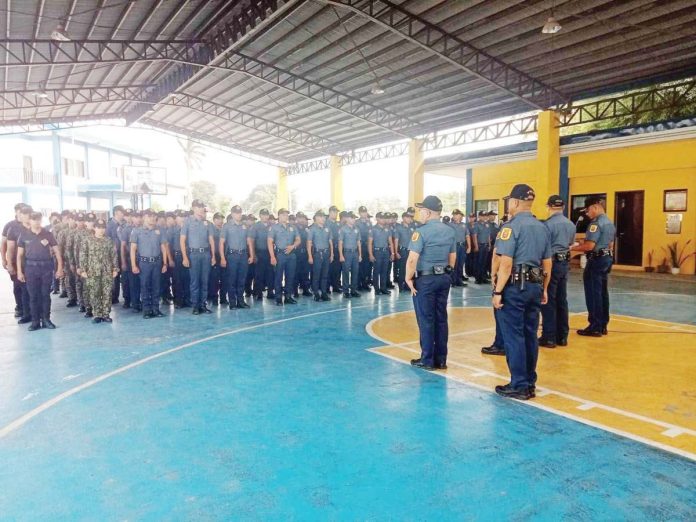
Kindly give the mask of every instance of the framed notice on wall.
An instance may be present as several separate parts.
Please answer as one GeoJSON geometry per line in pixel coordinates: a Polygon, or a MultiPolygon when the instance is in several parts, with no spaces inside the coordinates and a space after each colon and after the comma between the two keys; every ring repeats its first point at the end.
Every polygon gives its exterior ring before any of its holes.
{"type": "Polygon", "coordinates": [[[682,214],[678,214],[667,214],[666,225],[666,230],[667,234],[680,234],[681,232],[682,218],[682,214]]]}
{"type": "Polygon", "coordinates": [[[678,189],[674,190],[664,190],[663,212],[685,212],[687,209],[687,189],[678,189]]]}

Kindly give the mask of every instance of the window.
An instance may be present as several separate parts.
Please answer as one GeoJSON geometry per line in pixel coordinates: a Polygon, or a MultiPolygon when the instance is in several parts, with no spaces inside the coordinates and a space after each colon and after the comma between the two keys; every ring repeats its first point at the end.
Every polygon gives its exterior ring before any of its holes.
{"type": "Polygon", "coordinates": [[[25,172],[25,173],[30,172],[33,170],[33,158],[30,156],[23,156],[23,168],[25,172]]]}
{"type": "Polygon", "coordinates": [[[85,178],[84,162],[80,160],[66,158],[62,158],[63,165],[63,173],[68,176],[83,178],[85,178]]]}
{"type": "Polygon", "coordinates": [[[606,193],[597,193],[593,194],[572,195],[571,199],[571,213],[570,220],[576,224],[576,233],[585,233],[589,222],[587,217],[582,210],[584,207],[585,198],[592,196],[599,197],[606,202],[606,193]]]}
{"type": "Polygon", "coordinates": [[[492,200],[476,200],[474,205],[476,213],[483,211],[494,211],[498,214],[498,206],[499,202],[496,198],[492,200]]]}

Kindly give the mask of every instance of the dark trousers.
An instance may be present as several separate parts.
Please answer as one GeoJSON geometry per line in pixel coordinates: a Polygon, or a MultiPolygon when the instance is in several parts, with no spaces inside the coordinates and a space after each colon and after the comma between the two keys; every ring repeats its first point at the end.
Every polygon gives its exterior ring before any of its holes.
{"type": "Polygon", "coordinates": [[[375,290],[386,291],[390,260],[390,254],[388,249],[378,249],[374,248],[374,257],[375,259],[373,271],[373,282],[375,290]]]}
{"type": "Polygon", "coordinates": [[[268,280],[271,274],[270,253],[266,250],[257,250],[257,261],[256,263],[253,290],[254,296],[261,297],[264,289],[268,287],[268,292],[270,293],[273,287],[268,280]]]}
{"type": "Polygon", "coordinates": [[[189,271],[190,277],[190,294],[193,307],[204,307],[207,295],[208,283],[211,267],[211,256],[210,252],[205,251],[203,252],[189,252],[188,256],[190,263],[189,271]]]}
{"type": "Polygon", "coordinates": [[[501,349],[505,348],[504,342],[502,334],[501,323],[499,316],[499,310],[494,309],[495,331],[495,337],[493,345],[501,349]]]}
{"type": "Polygon", "coordinates": [[[21,305],[22,318],[31,318],[31,300],[28,289],[26,283],[20,283],[21,295],[21,299],[22,307],[21,305]]]}
{"type": "Polygon", "coordinates": [[[247,274],[245,281],[245,293],[249,296],[252,292],[252,286],[255,275],[256,263],[248,265],[247,274]]]}
{"type": "Polygon", "coordinates": [[[358,252],[357,251],[348,252],[344,250],[344,258],[345,260],[342,264],[342,288],[344,293],[351,292],[357,292],[359,284],[359,265],[358,252]]]}
{"type": "MultiPolygon", "coordinates": [[[[119,299],[121,286],[121,274],[120,272],[113,278],[112,293],[111,292],[112,299],[112,303],[117,303],[119,299]]],[[[118,245],[117,243],[115,246],[117,254],[117,265],[120,270],[121,266],[120,241],[118,245]]]]}
{"type": "Polygon", "coordinates": [[[130,262],[127,258],[126,263],[126,270],[121,272],[119,275],[122,288],[122,293],[124,301],[124,305],[130,305],[131,303],[130,271],[131,269],[130,262]]]}
{"type": "Polygon", "coordinates": [[[365,287],[374,281],[373,276],[373,263],[370,261],[368,253],[368,245],[367,241],[361,241],[361,250],[364,254],[362,260],[359,264],[359,274],[360,286],[365,287]]]}
{"type": "Polygon", "coordinates": [[[33,324],[38,324],[42,319],[46,320],[50,319],[51,300],[50,296],[51,288],[53,281],[53,260],[43,262],[35,262],[27,261],[25,269],[26,287],[30,305],[30,316],[33,324]]]}
{"type": "Polygon", "coordinates": [[[408,249],[404,247],[399,247],[399,253],[400,259],[396,263],[398,266],[398,282],[400,287],[405,288],[406,263],[408,258],[408,249]]]}
{"type": "Polygon", "coordinates": [[[280,299],[283,292],[287,298],[293,294],[297,260],[294,252],[286,255],[281,249],[276,252],[276,257],[277,263],[275,267],[275,289],[276,299],[280,299]]]}
{"type": "Polygon", "coordinates": [[[446,363],[448,348],[448,325],[447,302],[451,285],[451,280],[448,274],[430,275],[418,277],[415,281],[415,287],[417,291],[417,295],[413,297],[414,306],[420,335],[421,360],[424,364],[432,366],[446,363]]]}
{"type": "Polygon", "coordinates": [[[316,296],[320,293],[328,294],[328,279],[330,254],[328,249],[324,250],[315,250],[313,254],[312,277],[312,290],[316,296]]]}
{"type": "Polygon", "coordinates": [[[145,261],[140,261],[139,265],[140,271],[140,280],[143,312],[159,311],[160,284],[161,280],[162,260],[153,262],[145,261]]]}
{"type": "Polygon", "coordinates": [[[173,279],[174,293],[175,304],[182,306],[191,306],[190,291],[190,279],[189,268],[183,266],[183,258],[181,252],[174,252],[175,264],[173,279]]]}
{"type": "Polygon", "coordinates": [[[161,274],[160,294],[162,298],[167,299],[172,299],[173,295],[172,285],[173,273],[173,269],[167,265],[167,271],[161,274]]]}
{"type": "Polygon", "coordinates": [[[296,251],[296,261],[297,265],[296,276],[296,284],[302,292],[310,290],[310,279],[309,274],[310,270],[310,266],[308,262],[308,254],[306,249],[301,248],[296,251]]]}
{"type": "Polygon", "coordinates": [[[600,332],[607,327],[610,318],[609,311],[608,278],[613,262],[610,256],[596,257],[598,258],[589,259],[583,273],[583,278],[585,297],[588,312],[589,330],[596,332],[600,332]]]}
{"type": "MultiPolygon", "coordinates": [[[[334,261],[330,263],[329,268],[329,275],[328,277],[330,286],[332,287],[332,290],[336,291],[340,289],[347,284],[345,277],[342,278],[342,266],[340,261],[340,257],[338,251],[338,240],[334,247],[334,261]]],[[[346,292],[346,287],[342,289],[346,292]]]]}
{"type": "Polygon", "coordinates": [[[542,320],[542,339],[553,342],[557,342],[563,339],[567,338],[569,330],[569,312],[567,298],[567,287],[569,268],[569,261],[553,261],[551,276],[547,292],[548,296],[548,300],[547,304],[541,306],[542,320]]]}
{"type": "Polygon", "coordinates": [[[489,259],[490,250],[488,244],[479,245],[479,251],[477,255],[477,265],[476,280],[486,280],[488,272],[490,268],[489,259]]]}
{"type": "Polygon", "coordinates": [[[215,302],[219,299],[224,300],[227,294],[227,284],[228,276],[226,272],[226,269],[220,266],[220,258],[216,256],[216,266],[211,267],[210,271],[208,287],[208,299],[215,302]]]}
{"type": "Polygon", "coordinates": [[[465,269],[467,277],[476,277],[475,263],[476,255],[472,250],[465,260],[465,269]]]}
{"type": "Polygon", "coordinates": [[[538,328],[542,293],[542,284],[527,282],[523,291],[516,285],[507,285],[503,292],[503,306],[497,313],[500,322],[507,362],[511,375],[511,384],[514,389],[524,389],[535,384],[537,379],[536,368],[538,356],[538,343],[537,332],[538,328]]]}
{"type": "Polygon", "coordinates": [[[13,285],[13,294],[16,306],[16,311],[21,313],[23,312],[22,297],[22,284],[19,280],[16,275],[10,275],[11,280],[13,285]]]}
{"type": "Polygon", "coordinates": [[[240,304],[244,302],[244,297],[245,283],[248,270],[248,260],[249,258],[247,253],[227,253],[226,258],[227,266],[224,272],[227,278],[226,289],[228,295],[229,305],[235,305],[240,304]]]}
{"type": "Polygon", "coordinates": [[[137,308],[142,307],[141,300],[141,280],[139,274],[134,274],[133,271],[129,272],[130,292],[130,302],[132,307],[137,308]]]}
{"type": "Polygon", "coordinates": [[[467,254],[466,253],[466,243],[456,244],[456,259],[454,269],[452,273],[452,283],[458,285],[462,283],[464,275],[464,269],[466,261],[467,254]]]}

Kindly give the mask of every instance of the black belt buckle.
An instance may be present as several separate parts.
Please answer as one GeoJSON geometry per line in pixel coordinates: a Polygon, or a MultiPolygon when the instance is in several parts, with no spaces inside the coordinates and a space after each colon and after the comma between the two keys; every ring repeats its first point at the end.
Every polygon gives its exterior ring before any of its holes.
{"type": "Polygon", "coordinates": [[[160,258],[159,256],[153,257],[151,257],[141,256],[140,259],[141,262],[148,262],[153,263],[159,260],[160,258]]]}
{"type": "Polygon", "coordinates": [[[231,255],[234,254],[243,254],[247,253],[247,251],[242,249],[243,250],[238,250],[228,249],[227,253],[231,255]]]}
{"type": "Polygon", "coordinates": [[[440,265],[435,265],[437,266],[433,266],[432,271],[433,274],[436,275],[442,275],[446,273],[446,271],[445,267],[440,265]]]}
{"type": "Polygon", "coordinates": [[[559,252],[554,254],[554,259],[558,261],[565,261],[570,259],[570,252],[559,252]]]}
{"type": "Polygon", "coordinates": [[[191,248],[190,246],[189,251],[189,253],[204,253],[209,251],[209,247],[197,248],[191,248]]]}

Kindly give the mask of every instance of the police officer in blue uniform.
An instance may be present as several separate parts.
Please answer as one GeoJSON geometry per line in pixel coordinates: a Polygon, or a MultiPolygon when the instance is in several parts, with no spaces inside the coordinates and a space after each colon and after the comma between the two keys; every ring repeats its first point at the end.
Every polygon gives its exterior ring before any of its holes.
{"type": "Polygon", "coordinates": [[[495,388],[496,393],[502,396],[523,400],[527,400],[535,396],[537,376],[536,367],[538,356],[538,340],[537,335],[540,307],[547,302],[547,289],[551,275],[551,246],[547,228],[532,215],[531,208],[536,194],[529,185],[517,184],[506,198],[512,219],[501,228],[499,239],[496,243],[496,253],[499,257],[492,301],[493,306],[498,312],[505,348],[507,362],[511,375],[510,383],[495,388]]]}
{"type": "Polygon", "coordinates": [[[168,239],[169,245],[174,261],[173,285],[174,289],[174,304],[177,309],[191,306],[189,269],[183,265],[183,257],[180,238],[181,228],[185,220],[188,216],[186,211],[180,210],[175,213],[175,223],[168,231],[168,239]]]}
{"type": "Polygon", "coordinates": [[[428,370],[447,369],[448,334],[447,302],[451,284],[451,272],[456,262],[455,232],[449,225],[439,222],[443,204],[438,197],[430,195],[416,205],[420,210],[420,220],[423,224],[412,235],[409,245],[409,253],[406,266],[406,282],[412,293],[415,311],[420,334],[421,357],[411,361],[411,365],[428,370]]]}
{"type": "Polygon", "coordinates": [[[63,271],[63,262],[57,242],[52,233],[42,228],[42,214],[38,212],[31,212],[30,217],[30,228],[22,230],[17,241],[17,279],[26,284],[30,300],[31,323],[28,330],[34,331],[40,328],[54,329],[55,325],[50,321],[51,301],[50,294],[53,281],[53,269],[54,263],[52,255],[56,257],[57,265],[56,276],[61,278],[63,271]]]}
{"type": "Polygon", "coordinates": [[[492,238],[492,229],[488,220],[488,212],[481,211],[479,214],[479,220],[475,229],[477,239],[478,251],[476,263],[476,284],[484,284],[488,282],[487,274],[490,267],[489,263],[490,255],[490,245],[492,238]]]}
{"type": "Polygon", "coordinates": [[[360,262],[362,261],[362,257],[367,254],[362,252],[361,237],[360,232],[355,223],[356,215],[351,211],[347,211],[345,215],[346,224],[342,226],[339,232],[338,250],[339,254],[339,259],[342,265],[342,276],[343,294],[344,298],[361,297],[361,294],[357,291],[359,287],[360,262]]]}
{"type": "Polygon", "coordinates": [[[329,209],[329,214],[327,218],[326,223],[330,231],[334,250],[334,260],[330,263],[329,272],[329,284],[333,293],[340,293],[343,285],[341,280],[342,266],[339,260],[338,246],[339,238],[339,231],[342,225],[338,218],[339,216],[339,209],[333,204],[329,209]]]}
{"type": "MultiPolygon", "coordinates": [[[[494,308],[493,309],[495,324],[495,337],[493,343],[489,346],[482,347],[481,352],[486,355],[504,356],[505,352],[504,341],[502,335],[501,323],[499,317],[500,311],[494,308]]],[[[493,250],[493,256],[491,268],[491,272],[493,275],[497,274],[500,262],[500,256],[497,255],[497,249],[500,239],[500,231],[497,232],[493,250]]],[[[492,286],[495,290],[495,281],[492,286]]]]}
{"type": "Polygon", "coordinates": [[[268,234],[267,242],[271,265],[275,267],[275,285],[276,305],[283,306],[283,295],[285,304],[296,304],[297,302],[292,295],[295,283],[296,267],[296,250],[300,244],[300,236],[296,226],[289,223],[289,211],[281,208],[278,212],[278,223],[272,226],[268,234]]]}
{"type": "Polygon", "coordinates": [[[159,308],[161,274],[166,271],[166,246],[167,240],[166,236],[156,225],[156,211],[146,210],[144,214],[144,226],[133,230],[130,238],[131,250],[131,265],[133,274],[139,275],[143,312],[143,317],[147,319],[164,316],[159,308]]]}
{"type": "Polygon", "coordinates": [[[460,287],[465,285],[464,276],[465,265],[467,256],[471,249],[471,242],[469,230],[467,224],[463,222],[464,215],[461,210],[456,209],[452,211],[452,219],[450,225],[455,232],[456,249],[456,264],[452,273],[452,281],[454,286],[460,287]]]}
{"type": "Polygon", "coordinates": [[[308,262],[312,268],[312,289],[315,301],[327,301],[331,300],[329,293],[329,284],[328,280],[329,266],[334,260],[334,248],[331,230],[326,225],[326,215],[321,209],[314,214],[313,223],[307,230],[307,236],[306,247],[308,254],[308,262]]]}
{"type": "Polygon", "coordinates": [[[242,220],[242,210],[240,206],[236,205],[231,208],[232,220],[225,224],[222,230],[219,241],[219,250],[222,254],[221,261],[222,268],[226,269],[227,281],[226,286],[228,294],[229,309],[245,309],[250,307],[244,300],[244,288],[249,265],[254,262],[255,254],[255,244],[248,227],[242,220]]]}
{"type": "Polygon", "coordinates": [[[297,272],[296,283],[294,289],[294,296],[298,298],[300,290],[305,298],[313,295],[310,289],[310,272],[309,257],[307,249],[308,221],[307,216],[302,212],[296,212],[296,218],[295,225],[300,236],[300,245],[296,248],[297,268],[297,272]]]}
{"type": "Polygon", "coordinates": [[[610,319],[609,312],[608,278],[613,262],[613,250],[616,232],[615,226],[605,213],[604,202],[600,197],[592,196],[585,199],[585,212],[591,221],[587,229],[584,242],[572,248],[573,251],[585,252],[587,259],[587,264],[583,273],[583,279],[586,305],[588,310],[588,326],[576,332],[582,336],[600,337],[608,333],[607,327],[610,319]]]}
{"type": "Polygon", "coordinates": [[[392,234],[385,222],[386,220],[384,213],[378,212],[376,215],[377,223],[374,227],[370,227],[368,231],[368,250],[370,262],[373,264],[373,279],[375,295],[389,295],[391,292],[387,288],[387,280],[389,273],[389,263],[393,256],[390,238],[392,234]]]}
{"type": "Polygon", "coordinates": [[[395,256],[398,267],[397,271],[398,275],[398,285],[400,290],[406,290],[407,286],[405,282],[406,264],[408,256],[408,247],[411,237],[416,229],[416,225],[413,221],[414,216],[407,211],[402,214],[402,219],[401,223],[397,223],[395,227],[395,256]]]}
{"type": "Polygon", "coordinates": [[[215,254],[213,226],[206,218],[206,212],[205,203],[199,200],[193,200],[192,205],[193,214],[184,221],[180,234],[180,243],[184,266],[189,268],[190,282],[190,292],[194,315],[213,312],[206,305],[208,282],[211,267],[216,265],[215,254]]]}
{"type": "MultiPolygon", "coordinates": [[[[115,205],[112,210],[112,218],[108,221],[106,229],[106,236],[112,239],[117,253],[119,268],[122,264],[121,256],[120,239],[118,233],[118,228],[123,224],[125,209],[120,205],[115,205]]],[[[114,278],[112,290],[112,304],[116,304],[119,302],[119,298],[121,282],[121,275],[120,272],[114,278]]]]}
{"type": "Polygon", "coordinates": [[[468,281],[469,277],[475,277],[475,264],[476,254],[478,250],[478,246],[476,240],[476,213],[470,213],[468,216],[467,229],[469,233],[471,248],[470,246],[470,251],[465,261],[465,272],[464,281],[468,281]]]}
{"type": "Polygon", "coordinates": [[[224,267],[221,266],[222,257],[225,257],[225,253],[219,250],[220,239],[222,231],[224,218],[223,213],[217,212],[213,215],[212,225],[214,254],[215,258],[215,265],[211,267],[208,282],[207,298],[212,306],[228,304],[227,295],[227,275],[224,267]]]}
{"type": "Polygon", "coordinates": [[[267,298],[272,299],[276,298],[273,289],[274,283],[271,279],[272,269],[270,261],[270,254],[268,248],[268,234],[270,227],[269,221],[270,213],[266,208],[259,211],[259,221],[252,226],[250,232],[251,236],[254,240],[256,256],[255,275],[253,285],[253,295],[258,300],[263,299],[263,292],[267,287],[267,298]]]}
{"type": "Polygon", "coordinates": [[[369,237],[369,233],[373,226],[371,220],[372,217],[365,206],[360,206],[358,210],[359,220],[358,218],[355,225],[360,233],[360,238],[362,257],[359,269],[359,279],[358,290],[369,290],[374,281],[373,276],[374,262],[370,258],[370,254],[368,246],[369,237]]]}
{"type": "Polygon", "coordinates": [[[567,287],[570,264],[570,247],[575,241],[576,226],[562,214],[566,202],[558,195],[551,195],[547,202],[548,219],[543,223],[549,231],[552,251],[552,266],[551,277],[548,289],[548,302],[542,306],[542,333],[538,343],[543,347],[553,348],[557,345],[566,346],[569,327],[569,313],[567,297],[567,287]]]}

